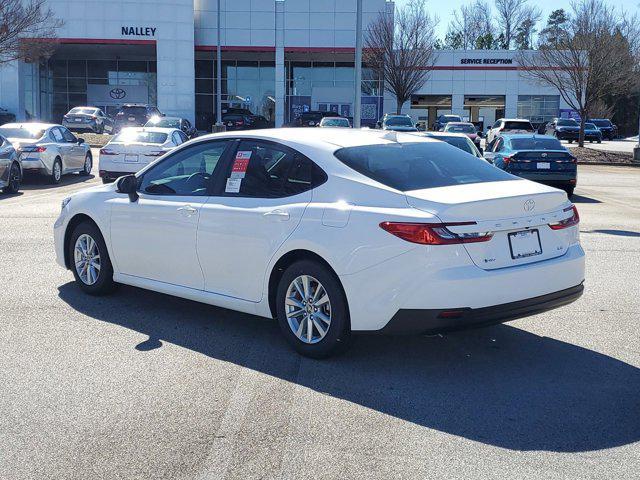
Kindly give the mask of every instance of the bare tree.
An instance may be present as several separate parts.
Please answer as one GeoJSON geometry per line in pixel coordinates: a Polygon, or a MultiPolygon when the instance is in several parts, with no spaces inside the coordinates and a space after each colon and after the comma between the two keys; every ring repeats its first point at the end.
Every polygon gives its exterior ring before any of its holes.
{"type": "Polygon", "coordinates": [[[50,52],[53,47],[52,39],[56,37],[56,30],[62,25],[61,21],[55,18],[51,9],[46,6],[46,0],[0,0],[0,63],[4,63],[19,59],[30,61],[38,58],[50,52]]]}
{"type": "Polygon", "coordinates": [[[556,88],[565,102],[580,114],[581,120],[580,126],[579,145],[584,146],[584,124],[591,112],[592,108],[601,100],[612,93],[629,91],[637,76],[628,74],[637,67],[637,51],[630,41],[637,42],[637,21],[635,17],[630,18],[606,4],[601,0],[580,0],[572,4],[570,15],[564,26],[565,35],[555,36],[551,39],[547,38],[536,53],[520,52],[519,57],[519,64],[529,66],[520,73],[542,83],[556,88]]]}
{"type": "Polygon", "coordinates": [[[496,8],[497,23],[501,30],[502,38],[502,43],[501,48],[510,49],[518,34],[523,35],[523,30],[532,30],[541,17],[541,11],[536,7],[532,7],[527,4],[528,0],[496,0],[495,4],[496,8]]]}
{"type": "Polygon", "coordinates": [[[412,94],[424,85],[436,59],[434,50],[437,19],[429,15],[425,7],[425,0],[411,0],[405,7],[398,10],[394,18],[386,13],[380,13],[377,19],[370,24],[365,34],[363,54],[364,63],[383,79],[385,90],[395,96],[397,104],[396,112],[400,113],[404,103],[410,100],[412,94]]]}
{"type": "Polygon", "coordinates": [[[449,23],[445,41],[448,48],[459,49],[492,48],[496,38],[495,29],[489,4],[481,0],[476,0],[475,2],[467,5],[462,5],[459,10],[454,12],[453,18],[449,23]]]}

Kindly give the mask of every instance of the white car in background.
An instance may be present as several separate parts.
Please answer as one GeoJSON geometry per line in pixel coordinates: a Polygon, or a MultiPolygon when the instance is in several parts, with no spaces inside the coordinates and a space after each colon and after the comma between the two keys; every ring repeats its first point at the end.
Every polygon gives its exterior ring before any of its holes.
{"type": "Polygon", "coordinates": [[[485,149],[488,149],[489,145],[501,134],[506,133],[535,133],[535,129],[529,120],[525,119],[508,119],[502,118],[497,120],[491,128],[487,132],[485,149]]]}
{"type": "Polygon", "coordinates": [[[19,156],[23,172],[28,173],[33,172],[48,176],[50,183],[56,184],[60,182],[62,175],[77,172],[84,175],[89,175],[92,169],[93,161],[90,147],[82,138],[78,138],[65,127],[60,125],[40,123],[10,123],[0,126],[0,134],[11,142],[19,156]]]}
{"type": "Polygon", "coordinates": [[[99,175],[104,183],[109,183],[121,176],[138,172],[141,169],[161,156],[187,141],[188,137],[180,130],[175,128],[145,127],[129,127],[123,129],[100,150],[99,169],[99,175]]]}
{"type": "Polygon", "coordinates": [[[508,321],[565,305],[577,299],[583,293],[584,253],[579,241],[578,212],[563,191],[515,177],[446,143],[419,135],[385,131],[313,128],[233,132],[204,136],[188,142],[137,173],[119,179],[115,184],[91,188],[65,199],[54,229],[57,263],[73,272],[78,286],[89,295],[107,293],[118,282],[265,317],[276,318],[287,341],[300,353],[317,358],[328,355],[346,345],[352,332],[434,333],[508,321]]]}

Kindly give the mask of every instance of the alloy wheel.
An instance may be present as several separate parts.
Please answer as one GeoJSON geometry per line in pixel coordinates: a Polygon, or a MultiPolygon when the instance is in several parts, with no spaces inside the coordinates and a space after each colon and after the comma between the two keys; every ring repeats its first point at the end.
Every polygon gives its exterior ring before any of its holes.
{"type": "Polygon", "coordinates": [[[60,162],[56,161],[53,166],[53,175],[54,179],[56,182],[60,181],[61,177],[61,166],[60,162]]]}
{"type": "Polygon", "coordinates": [[[12,164],[9,176],[9,183],[8,181],[9,190],[16,193],[19,189],[21,178],[20,170],[16,163],[12,164]]]}
{"type": "Polygon", "coordinates": [[[90,155],[87,155],[85,159],[85,161],[84,170],[87,175],[90,174],[92,167],[92,159],[90,155]]]}
{"type": "Polygon", "coordinates": [[[74,259],[76,272],[83,283],[87,285],[91,285],[95,284],[99,277],[101,266],[101,261],[100,254],[97,243],[89,234],[82,234],[76,240],[74,248],[74,259]]]}
{"type": "Polygon", "coordinates": [[[292,281],[287,290],[285,301],[285,311],[289,328],[299,340],[307,344],[314,344],[320,342],[326,335],[331,325],[331,304],[328,294],[322,284],[312,276],[306,275],[300,275],[292,281]]]}

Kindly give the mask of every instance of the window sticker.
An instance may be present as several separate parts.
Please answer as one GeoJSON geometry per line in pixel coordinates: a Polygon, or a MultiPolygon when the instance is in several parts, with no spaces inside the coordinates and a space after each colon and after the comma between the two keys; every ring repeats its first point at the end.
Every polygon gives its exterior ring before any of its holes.
{"type": "Polygon", "coordinates": [[[248,166],[251,157],[252,151],[238,151],[236,155],[232,169],[230,179],[241,179],[245,177],[248,166]]]}
{"type": "Polygon", "coordinates": [[[242,178],[228,178],[226,182],[226,184],[225,193],[239,193],[242,182],[242,178]]]}

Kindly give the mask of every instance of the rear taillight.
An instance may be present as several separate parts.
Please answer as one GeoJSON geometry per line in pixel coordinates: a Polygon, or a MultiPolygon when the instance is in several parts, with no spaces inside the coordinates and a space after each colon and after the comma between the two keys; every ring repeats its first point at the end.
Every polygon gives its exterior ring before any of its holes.
{"type": "Polygon", "coordinates": [[[458,234],[451,231],[446,227],[469,225],[475,225],[477,222],[437,223],[416,223],[394,222],[381,222],[380,227],[386,231],[406,241],[419,244],[430,245],[444,245],[481,242],[489,241],[494,235],[490,232],[466,233],[458,234]]]}
{"type": "Polygon", "coordinates": [[[24,146],[19,149],[23,152],[36,153],[42,153],[46,151],[46,147],[44,146],[24,146]]]}
{"type": "Polygon", "coordinates": [[[118,155],[118,153],[114,151],[107,148],[103,148],[101,149],[100,150],[100,155],[118,155]]]}
{"type": "Polygon", "coordinates": [[[559,230],[578,225],[580,220],[578,211],[575,205],[573,205],[564,209],[563,212],[567,212],[572,211],[572,216],[557,223],[549,224],[549,227],[554,230],[559,230]]]}
{"type": "Polygon", "coordinates": [[[504,156],[503,159],[504,165],[507,166],[513,161],[513,156],[504,156]]]}
{"type": "Polygon", "coordinates": [[[242,121],[236,121],[235,124],[236,126],[240,126],[244,125],[244,122],[242,121]]]}

